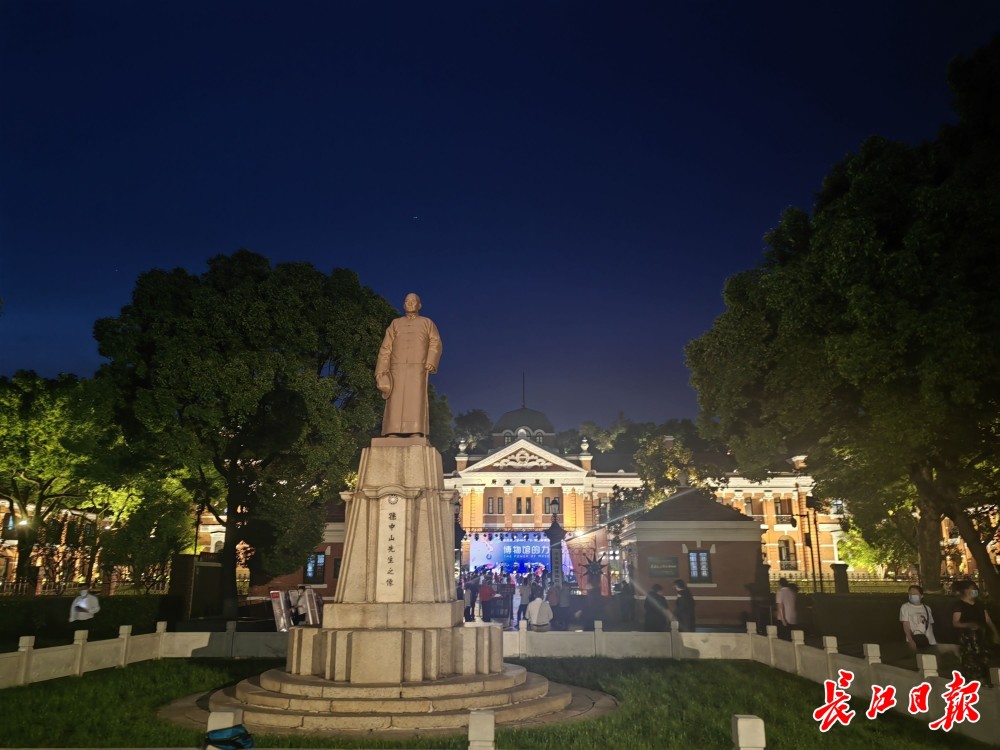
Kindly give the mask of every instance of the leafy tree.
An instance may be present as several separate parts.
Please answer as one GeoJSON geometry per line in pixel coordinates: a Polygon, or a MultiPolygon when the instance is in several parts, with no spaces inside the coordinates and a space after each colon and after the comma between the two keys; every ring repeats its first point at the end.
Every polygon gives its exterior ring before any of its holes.
{"type": "MultiPolygon", "coordinates": [[[[587,438],[590,444],[590,449],[602,452],[610,451],[613,445],[613,435],[611,431],[602,427],[596,423],[591,421],[584,421],[580,426],[578,431],[581,436],[587,438]]],[[[576,450],[580,449],[578,443],[576,450]]]]}
{"type": "MultiPolygon", "coordinates": [[[[67,447],[68,438],[87,427],[72,420],[73,402],[79,391],[79,382],[74,376],[63,375],[55,379],[45,379],[30,371],[19,371],[12,378],[0,377],[0,501],[6,501],[15,519],[17,543],[17,582],[35,584],[38,569],[32,566],[32,556],[44,528],[62,509],[73,506],[86,497],[87,489],[81,478],[80,467],[85,457],[67,447]]],[[[54,525],[48,533],[51,538],[55,532],[54,525]]]]}
{"type": "Polygon", "coordinates": [[[429,427],[430,431],[429,440],[434,447],[441,453],[448,451],[454,447],[455,432],[453,426],[453,419],[451,410],[445,395],[439,395],[433,385],[428,385],[429,411],[429,427]]]}
{"type": "MultiPolygon", "coordinates": [[[[949,74],[960,117],[959,125],[943,129],[935,142],[917,148],[873,138],[831,171],[811,213],[789,209],[768,237],[764,263],[727,281],[725,292],[726,310],[709,332],[687,346],[687,358],[703,412],[700,423],[706,434],[726,440],[745,474],[762,477],[773,455],[805,453],[821,494],[847,497],[854,512],[867,503],[886,514],[894,487],[904,484],[927,528],[943,515],[954,521],[972,552],[987,588],[1000,591],[1000,580],[986,547],[991,530],[975,524],[983,508],[995,505],[1000,434],[1000,349],[994,344],[1000,325],[1000,304],[994,291],[1000,283],[1000,88],[1000,38],[968,60],[954,63],[949,74]]],[[[925,586],[938,588],[939,553],[922,543],[921,570],[925,586]]]]}
{"type": "Polygon", "coordinates": [[[574,428],[558,432],[555,437],[555,442],[554,446],[559,453],[568,454],[576,454],[580,452],[583,437],[578,429],[574,428]]]}
{"type": "Polygon", "coordinates": [[[190,546],[193,540],[192,519],[187,493],[176,479],[168,479],[159,483],[148,485],[141,504],[123,523],[106,534],[103,544],[102,561],[104,569],[117,567],[124,568],[133,583],[143,587],[147,593],[155,586],[167,581],[172,557],[190,546]]]}
{"type": "Polygon", "coordinates": [[[488,442],[491,435],[493,422],[485,411],[481,409],[474,409],[457,415],[454,419],[454,435],[457,440],[465,440],[467,444],[467,450],[471,452],[478,448],[483,449],[489,447],[488,442]]]}
{"type": "Polygon", "coordinates": [[[295,571],[321,538],[326,500],[336,497],[355,461],[360,441],[369,438],[384,408],[372,375],[383,332],[396,312],[346,269],[327,275],[304,263],[271,264],[265,257],[243,250],[229,256],[215,256],[201,276],[183,270],[147,272],[138,278],[132,301],[117,318],[99,320],[94,328],[101,354],[111,360],[98,375],[111,381],[121,395],[120,419],[128,438],[167,467],[182,471],[193,501],[210,510],[226,526],[223,550],[223,615],[235,618],[237,551],[248,545],[247,562],[256,581],[295,571]]]}

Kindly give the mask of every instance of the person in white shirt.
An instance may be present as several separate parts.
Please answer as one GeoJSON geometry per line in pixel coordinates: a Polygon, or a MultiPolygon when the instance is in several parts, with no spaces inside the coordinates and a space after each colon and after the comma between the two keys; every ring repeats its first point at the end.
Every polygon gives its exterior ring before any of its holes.
{"type": "Polygon", "coordinates": [[[551,606],[544,597],[537,596],[533,596],[527,607],[527,616],[530,630],[537,632],[546,632],[550,630],[553,613],[551,606]]]}
{"type": "Polygon", "coordinates": [[[97,597],[90,593],[88,584],[83,584],[80,589],[78,595],[71,604],[69,619],[69,623],[91,620],[100,610],[99,603],[97,597]]]}
{"type": "Polygon", "coordinates": [[[786,578],[780,578],[779,583],[779,589],[776,595],[778,622],[778,636],[789,641],[791,637],[791,629],[798,624],[796,606],[796,588],[786,578]]]}
{"type": "Polygon", "coordinates": [[[933,629],[933,615],[929,607],[922,603],[923,589],[918,585],[911,585],[908,591],[908,601],[901,606],[899,617],[907,644],[914,651],[924,650],[936,645],[933,629]]]}

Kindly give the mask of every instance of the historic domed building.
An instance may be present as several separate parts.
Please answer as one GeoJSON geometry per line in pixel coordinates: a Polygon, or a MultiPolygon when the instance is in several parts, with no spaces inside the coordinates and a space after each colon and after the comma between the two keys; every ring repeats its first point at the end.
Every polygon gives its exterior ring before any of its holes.
{"type": "Polygon", "coordinates": [[[555,518],[567,533],[568,552],[575,559],[579,555],[589,559],[612,558],[603,524],[607,517],[607,507],[616,486],[639,487],[639,476],[627,466],[596,467],[586,439],[582,440],[577,453],[560,453],[555,446],[556,431],[543,412],[523,407],[503,414],[492,427],[489,452],[484,455],[469,455],[465,443],[460,444],[454,472],[445,475],[445,487],[460,492],[461,506],[459,521],[466,533],[462,548],[462,567],[486,565],[524,570],[534,564],[548,564],[548,540],[543,534],[555,518]]]}

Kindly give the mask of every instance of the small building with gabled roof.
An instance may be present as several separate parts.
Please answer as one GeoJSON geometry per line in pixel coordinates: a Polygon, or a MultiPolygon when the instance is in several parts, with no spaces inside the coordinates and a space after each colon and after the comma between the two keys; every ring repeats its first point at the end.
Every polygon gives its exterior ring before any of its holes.
{"type": "Polygon", "coordinates": [[[758,604],[754,596],[761,584],[759,577],[763,571],[760,563],[761,525],[737,510],[723,504],[708,490],[686,488],[649,510],[628,520],[621,534],[622,555],[640,601],[654,584],[660,584],[669,602],[676,602],[674,580],[681,579],[686,583],[696,601],[696,624],[709,626],[737,625],[755,618],[758,604]]]}

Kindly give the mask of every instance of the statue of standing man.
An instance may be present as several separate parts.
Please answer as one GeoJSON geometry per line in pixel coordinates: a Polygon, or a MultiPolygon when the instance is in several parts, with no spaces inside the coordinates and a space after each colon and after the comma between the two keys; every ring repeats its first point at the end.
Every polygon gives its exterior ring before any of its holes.
{"type": "Polygon", "coordinates": [[[420,316],[421,303],[418,294],[410,293],[405,297],[404,306],[405,316],[393,320],[387,329],[379,352],[375,374],[377,386],[386,402],[381,435],[428,436],[429,430],[428,375],[437,371],[442,349],[442,343],[436,326],[430,319],[420,316]]]}

